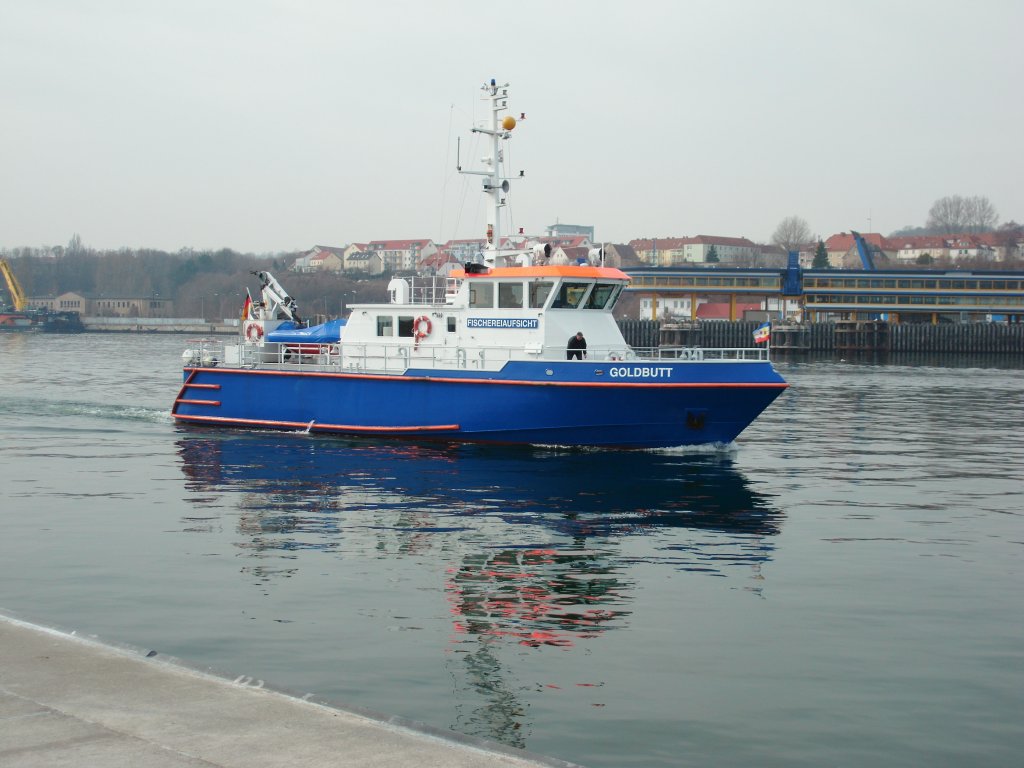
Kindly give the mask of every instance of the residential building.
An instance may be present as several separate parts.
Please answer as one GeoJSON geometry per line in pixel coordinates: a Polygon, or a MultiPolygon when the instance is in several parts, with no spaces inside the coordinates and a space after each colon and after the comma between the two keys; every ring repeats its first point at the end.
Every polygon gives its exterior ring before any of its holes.
{"type": "Polygon", "coordinates": [[[713,246],[720,263],[750,263],[760,256],[761,247],[744,237],[732,237],[699,235],[695,237],[678,237],[643,239],[632,240],[629,244],[643,262],[652,266],[672,267],[687,264],[700,264],[707,263],[707,257],[713,246]]]}
{"type": "Polygon", "coordinates": [[[953,261],[970,259],[993,262],[997,260],[997,253],[994,247],[980,234],[970,234],[968,235],[954,235],[949,237],[950,254],[953,261]]]}
{"type": "Polygon", "coordinates": [[[375,276],[383,274],[385,270],[384,262],[380,254],[376,252],[367,250],[350,250],[346,252],[344,262],[344,268],[346,272],[360,272],[368,275],[375,276]]]}
{"type": "Polygon", "coordinates": [[[998,231],[988,233],[943,235],[899,236],[888,239],[896,248],[895,258],[901,263],[915,264],[921,256],[926,255],[935,260],[974,260],[998,262],[1019,258],[1019,250],[1015,245],[1012,237],[1007,237],[998,231]]]}
{"type": "Polygon", "coordinates": [[[353,243],[346,247],[342,254],[343,272],[359,272],[371,275],[378,275],[383,273],[384,269],[383,262],[379,255],[369,251],[367,243],[353,243]]]}
{"type": "Polygon", "coordinates": [[[310,262],[313,271],[342,272],[344,263],[343,258],[344,248],[336,248],[321,246],[315,246],[311,255],[310,262]]]}
{"type": "Polygon", "coordinates": [[[750,263],[761,255],[761,247],[744,237],[735,237],[699,235],[694,238],[688,238],[684,245],[684,262],[689,263],[707,263],[707,257],[713,247],[720,263],[750,263]]]}
{"type": "Polygon", "coordinates": [[[631,240],[628,244],[645,264],[652,266],[669,266],[683,263],[683,248],[686,238],[672,237],[665,238],[645,238],[631,240]]]}
{"type": "Polygon", "coordinates": [[[322,271],[339,272],[343,271],[344,263],[343,255],[346,249],[342,247],[316,245],[293,263],[292,270],[299,272],[313,272],[322,271]]]}
{"type": "Polygon", "coordinates": [[[412,272],[423,259],[437,252],[437,248],[431,239],[416,239],[412,240],[386,240],[370,241],[366,250],[379,254],[383,262],[385,272],[412,272]]]}
{"type": "Polygon", "coordinates": [[[894,248],[894,257],[897,262],[905,264],[917,264],[922,257],[928,257],[933,260],[945,259],[949,257],[949,247],[945,236],[937,235],[926,235],[922,236],[899,236],[889,239],[894,248]]]}

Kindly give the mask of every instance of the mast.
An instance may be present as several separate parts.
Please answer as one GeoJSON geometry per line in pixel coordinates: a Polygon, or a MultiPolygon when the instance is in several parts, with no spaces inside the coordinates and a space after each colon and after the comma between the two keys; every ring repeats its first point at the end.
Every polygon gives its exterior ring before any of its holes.
{"type": "Polygon", "coordinates": [[[482,160],[487,170],[463,170],[459,167],[459,173],[483,176],[483,191],[490,199],[487,216],[487,245],[485,249],[485,259],[493,265],[499,253],[502,235],[500,213],[506,202],[506,196],[510,189],[510,181],[504,174],[504,159],[501,141],[509,139],[516,124],[516,119],[509,114],[499,121],[499,115],[507,109],[507,97],[508,83],[499,86],[493,78],[489,84],[482,85],[483,99],[490,101],[489,116],[486,127],[474,127],[471,132],[484,134],[490,137],[490,154],[482,160]]]}

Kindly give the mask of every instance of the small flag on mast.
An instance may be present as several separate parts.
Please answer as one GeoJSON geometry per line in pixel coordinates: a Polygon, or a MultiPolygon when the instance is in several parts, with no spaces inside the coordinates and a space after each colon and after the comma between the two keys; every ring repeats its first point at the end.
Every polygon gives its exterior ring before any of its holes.
{"type": "Polygon", "coordinates": [[[243,322],[250,319],[250,315],[252,304],[252,299],[247,288],[247,293],[245,302],[243,308],[241,319],[243,322]]]}
{"type": "Polygon", "coordinates": [[[753,335],[755,343],[760,344],[769,341],[771,329],[770,322],[765,322],[754,330],[753,335]]]}

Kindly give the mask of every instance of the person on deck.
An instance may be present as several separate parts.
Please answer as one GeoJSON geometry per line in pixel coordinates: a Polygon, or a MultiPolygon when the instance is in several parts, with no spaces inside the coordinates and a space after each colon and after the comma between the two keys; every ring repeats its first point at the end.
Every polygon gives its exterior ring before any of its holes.
{"type": "Polygon", "coordinates": [[[582,332],[578,331],[568,342],[567,347],[567,360],[577,359],[581,360],[585,358],[587,354],[587,344],[582,332]]]}

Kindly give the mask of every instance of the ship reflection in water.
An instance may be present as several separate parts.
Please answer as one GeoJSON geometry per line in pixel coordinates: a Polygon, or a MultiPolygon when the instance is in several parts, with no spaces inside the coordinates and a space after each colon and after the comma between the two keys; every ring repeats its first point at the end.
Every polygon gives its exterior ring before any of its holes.
{"type": "Polygon", "coordinates": [[[502,647],[570,649],[611,630],[627,626],[636,585],[631,569],[650,565],[721,575],[744,573],[743,588],[756,593],[761,589],[761,565],[770,559],[783,514],[751,487],[726,454],[675,454],[668,452],[567,451],[487,446],[352,441],[296,434],[264,433],[215,434],[182,429],[178,450],[196,514],[185,522],[194,530],[214,519],[202,513],[226,505],[237,509],[238,547],[256,559],[244,572],[267,585],[303,566],[298,550],[313,549],[376,560],[396,558],[436,564],[436,582],[444,591],[451,623],[449,650],[459,662],[460,696],[453,715],[453,729],[523,747],[524,707],[499,654],[502,647]],[[284,567],[270,566],[267,555],[279,553],[284,567]]]}

